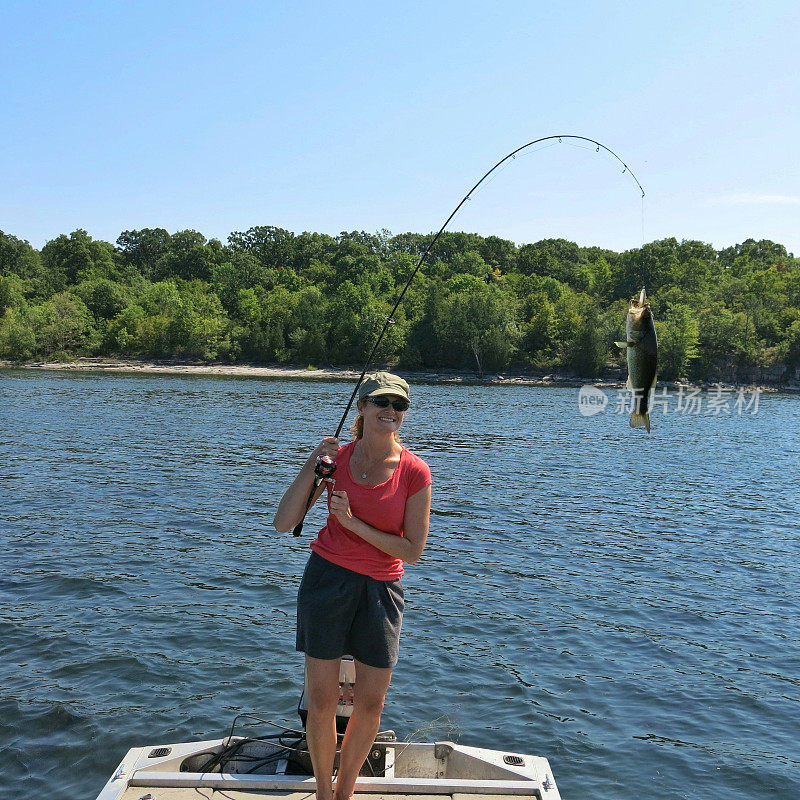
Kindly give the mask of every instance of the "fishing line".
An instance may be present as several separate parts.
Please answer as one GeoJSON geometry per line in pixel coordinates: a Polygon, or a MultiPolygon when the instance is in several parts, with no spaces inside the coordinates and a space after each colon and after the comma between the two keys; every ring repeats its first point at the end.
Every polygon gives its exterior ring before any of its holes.
{"type": "MultiPolygon", "coordinates": [[[[604,151],[610,154],[623,168],[622,173],[628,173],[636,184],[644,198],[645,192],[637,177],[624,161],[610,148],[592,138],[576,135],[552,135],[533,140],[517,148],[504,157],[487,171],[464,196],[424,250],[389,314],[365,362],[333,437],[338,438],[345,423],[360,386],[380,344],[389,326],[394,323],[394,316],[415,277],[436,243],[449,224],[476,190],[501,166],[511,160],[516,160],[516,155],[536,144],[544,142],[563,143],[563,140],[583,141],[594,145],[596,152],[604,151]]],[[[318,459],[315,481],[310,493],[303,516],[293,531],[293,535],[299,536],[302,530],[303,522],[312,502],[314,494],[323,480],[333,475],[332,468],[328,474],[324,474],[318,459]]]]}
{"type": "MultiPolygon", "coordinates": [[[[485,192],[515,161],[520,161],[546,149],[558,146],[558,141],[530,150],[524,153],[514,156],[493,174],[485,182],[481,187],[481,192],[485,192]]],[[[470,194],[469,200],[474,199],[473,194],[470,194]]]]}
{"type": "Polygon", "coordinates": [[[644,194],[642,194],[641,203],[641,223],[642,233],[642,248],[645,244],[645,199],[644,194]]]}
{"type": "Polygon", "coordinates": [[[646,195],[640,182],[633,172],[621,158],[612,150],[601,143],[587,137],[572,135],[554,135],[540,138],[525,144],[508,154],[487,171],[467,193],[447,219],[429,244],[418,261],[412,273],[396,301],[365,362],[364,367],[356,384],[337,428],[335,437],[338,438],[357,393],[358,389],[389,326],[393,321],[393,317],[420,268],[448,225],[479,186],[496,170],[507,161],[515,158],[518,153],[536,144],[546,141],[568,139],[585,141],[595,145],[596,152],[602,149],[614,157],[623,166],[623,173],[628,172],[641,192],[642,198],[646,195]]]}

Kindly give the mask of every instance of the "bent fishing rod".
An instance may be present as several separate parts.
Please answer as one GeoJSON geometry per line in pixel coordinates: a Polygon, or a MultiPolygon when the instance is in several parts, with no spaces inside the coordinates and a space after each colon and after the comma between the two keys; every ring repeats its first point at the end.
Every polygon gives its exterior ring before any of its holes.
{"type": "MultiPolygon", "coordinates": [[[[464,196],[424,250],[389,314],[366,360],[341,418],[334,437],[338,439],[361,384],[384,336],[390,325],[394,323],[393,318],[413,281],[428,256],[446,228],[462,207],[487,178],[506,162],[514,159],[518,153],[542,142],[556,140],[560,143],[566,139],[588,142],[595,146],[595,152],[606,151],[623,166],[622,172],[630,174],[644,198],[645,192],[639,180],[628,166],[613,150],[601,143],[588,137],[573,135],[552,135],[537,139],[520,146],[504,157],[486,172],[464,196]]],[[[337,465],[325,455],[317,458],[314,483],[308,498],[303,516],[293,531],[294,537],[301,534],[305,517],[311,505],[315,493],[323,480],[331,480],[337,465]]]]}

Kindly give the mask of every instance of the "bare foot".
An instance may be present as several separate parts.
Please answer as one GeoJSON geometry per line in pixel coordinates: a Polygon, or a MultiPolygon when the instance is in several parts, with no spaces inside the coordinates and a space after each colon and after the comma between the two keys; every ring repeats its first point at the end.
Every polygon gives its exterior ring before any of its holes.
{"type": "Polygon", "coordinates": [[[345,794],[345,786],[340,786],[338,782],[334,785],[333,800],[354,800],[354,790],[347,794],[345,794]]]}
{"type": "Polygon", "coordinates": [[[324,788],[317,787],[316,792],[316,800],[334,800],[334,795],[332,786],[324,788]]]}

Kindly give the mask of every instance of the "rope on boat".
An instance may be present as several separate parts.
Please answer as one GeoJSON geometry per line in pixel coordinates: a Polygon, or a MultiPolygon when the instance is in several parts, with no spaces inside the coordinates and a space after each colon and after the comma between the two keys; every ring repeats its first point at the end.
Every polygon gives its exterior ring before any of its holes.
{"type": "MultiPolygon", "coordinates": [[[[309,756],[308,746],[302,746],[307,738],[305,732],[290,727],[257,714],[242,713],[235,716],[228,736],[223,739],[223,748],[220,752],[206,751],[194,755],[208,755],[212,756],[198,771],[203,772],[213,772],[218,766],[221,773],[229,761],[234,759],[246,762],[253,762],[253,766],[247,771],[248,774],[273,761],[279,760],[289,753],[293,752],[309,756]],[[235,727],[240,719],[246,719],[277,728],[280,732],[261,736],[244,736],[233,742],[235,727]],[[267,756],[255,756],[243,754],[239,752],[248,742],[275,741],[280,749],[267,756]],[[288,743],[282,739],[288,734],[292,734],[296,737],[288,743]]],[[[374,744],[388,744],[379,738],[390,731],[382,731],[377,734],[374,744]]],[[[337,745],[343,738],[343,734],[337,734],[337,745]]],[[[337,746],[335,753],[340,754],[342,749],[337,746]]]]}

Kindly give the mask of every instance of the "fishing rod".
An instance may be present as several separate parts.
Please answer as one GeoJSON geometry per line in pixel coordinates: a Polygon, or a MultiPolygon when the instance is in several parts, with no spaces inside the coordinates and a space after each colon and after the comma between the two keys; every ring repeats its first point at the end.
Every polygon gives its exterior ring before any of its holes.
{"type": "MultiPolygon", "coordinates": [[[[410,286],[426,259],[448,225],[471,196],[491,174],[509,159],[514,159],[518,153],[534,145],[547,141],[558,140],[559,144],[565,139],[584,141],[595,145],[596,152],[603,150],[608,153],[623,166],[622,172],[630,174],[644,198],[645,192],[639,180],[628,166],[613,150],[601,143],[588,137],[573,135],[550,135],[529,142],[517,148],[500,160],[480,178],[462,199],[424,250],[388,316],[365,362],[337,428],[334,437],[338,438],[344,425],[357,393],[376,352],[389,326],[394,323],[394,316],[410,286]]],[[[320,456],[315,466],[315,480],[309,496],[303,516],[293,531],[293,536],[299,536],[302,531],[304,519],[309,509],[315,493],[323,480],[330,480],[335,472],[336,465],[328,456],[320,456]]]]}

